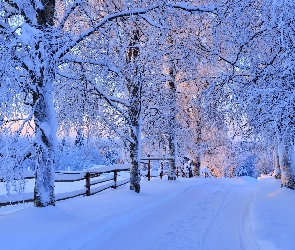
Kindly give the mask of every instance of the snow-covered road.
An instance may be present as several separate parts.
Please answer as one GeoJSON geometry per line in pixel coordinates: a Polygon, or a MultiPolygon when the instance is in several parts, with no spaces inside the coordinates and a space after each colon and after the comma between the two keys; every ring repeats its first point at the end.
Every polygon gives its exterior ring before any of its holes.
{"type": "Polygon", "coordinates": [[[202,249],[250,249],[254,250],[258,248],[253,236],[251,221],[251,211],[252,203],[251,205],[254,189],[254,187],[244,186],[237,186],[219,190],[221,196],[221,200],[218,200],[213,208],[213,216],[210,221],[209,225],[207,225],[206,232],[204,235],[202,249]]]}
{"type": "Polygon", "coordinates": [[[26,209],[11,213],[8,208],[0,208],[0,231],[1,249],[45,249],[66,249],[109,250],[113,249],[124,250],[159,249],[196,249],[223,250],[256,249],[269,250],[279,249],[294,250],[295,242],[293,235],[295,228],[295,191],[279,188],[279,181],[271,178],[258,181],[254,179],[245,177],[236,179],[208,179],[196,178],[171,181],[157,179],[150,182],[142,181],[142,190],[140,194],[128,190],[128,185],[114,190],[110,190],[88,197],[79,197],[72,199],[58,202],[55,207],[37,208],[27,205],[26,209]]]}
{"type": "Polygon", "coordinates": [[[182,192],[154,204],[150,204],[148,208],[134,215],[127,221],[109,231],[98,239],[93,241],[85,246],[85,248],[93,249],[99,245],[101,249],[206,249],[252,249],[254,250],[258,248],[253,237],[250,218],[250,208],[255,185],[251,185],[236,183],[231,185],[209,181],[184,189],[182,192]]]}

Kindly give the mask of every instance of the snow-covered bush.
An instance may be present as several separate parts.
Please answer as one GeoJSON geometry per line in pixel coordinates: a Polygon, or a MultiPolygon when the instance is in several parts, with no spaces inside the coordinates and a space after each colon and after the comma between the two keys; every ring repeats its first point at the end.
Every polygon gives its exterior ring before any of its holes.
{"type": "Polygon", "coordinates": [[[88,168],[93,165],[111,165],[117,163],[121,160],[120,148],[119,144],[113,143],[106,140],[95,141],[95,140],[88,142],[85,139],[83,144],[69,143],[65,143],[59,144],[56,159],[55,167],[56,171],[65,171],[69,170],[74,171],[80,171],[84,169],[88,168]]]}

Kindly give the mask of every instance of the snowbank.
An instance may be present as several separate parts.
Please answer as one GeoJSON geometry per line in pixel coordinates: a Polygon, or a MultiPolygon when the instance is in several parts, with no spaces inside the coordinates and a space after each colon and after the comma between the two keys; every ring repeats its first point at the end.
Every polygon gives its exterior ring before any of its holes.
{"type": "Polygon", "coordinates": [[[273,178],[265,176],[264,178],[260,178],[254,197],[252,210],[253,216],[253,230],[257,241],[261,249],[270,250],[280,249],[287,250],[291,250],[295,249],[295,239],[294,235],[295,231],[295,191],[285,188],[280,188],[280,181],[273,178]]]}

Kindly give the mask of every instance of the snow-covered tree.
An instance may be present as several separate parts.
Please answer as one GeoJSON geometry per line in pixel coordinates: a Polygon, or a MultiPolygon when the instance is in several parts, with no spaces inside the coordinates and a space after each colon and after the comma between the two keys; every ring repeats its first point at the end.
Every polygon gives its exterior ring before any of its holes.
{"type": "MultiPolygon", "coordinates": [[[[25,105],[30,109],[25,119],[27,121],[33,121],[33,125],[35,136],[32,152],[27,154],[34,154],[36,177],[34,196],[34,201],[36,206],[41,206],[54,205],[54,171],[53,166],[55,151],[55,134],[56,124],[53,106],[52,90],[54,78],[54,63],[52,49],[46,49],[53,46],[52,35],[52,27],[54,23],[54,15],[55,1],[34,1],[30,2],[16,1],[8,1],[2,0],[0,5],[1,7],[1,26],[6,32],[10,34],[10,56],[15,62],[13,72],[8,75],[4,75],[5,78],[13,79],[15,85],[13,89],[21,87],[23,100],[21,105],[25,105]]],[[[7,119],[11,119],[10,115],[7,119]]]]}
{"type": "MultiPolygon", "coordinates": [[[[139,193],[139,160],[141,156],[141,139],[143,128],[143,123],[147,124],[147,119],[151,117],[150,112],[159,109],[157,101],[152,100],[159,98],[155,85],[160,83],[156,79],[160,73],[157,66],[164,60],[165,52],[156,54],[156,46],[163,45],[161,40],[166,39],[165,33],[168,28],[162,17],[161,11],[166,8],[175,11],[179,9],[204,12],[215,10],[178,4],[162,3],[149,3],[153,8],[140,9],[142,13],[130,12],[130,14],[122,15],[105,25],[102,35],[91,36],[86,45],[91,48],[77,59],[75,53],[67,62],[61,75],[69,82],[76,82],[73,88],[86,90],[88,103],[96,103],[95,112],[97,116],[90,115],[89,110],[85,113],[91,119],[97,120],[101,119],[102,123],[121,138],[129,149],[131,162],[131,188],[139,193]],[[73,77],[74,67],[83,68],[80,75],[73,77]],[[104,60],[96,67],[94,62],[98,62],[98,55],[104,60]],[[98,43],[102,46],[97,50],[94,46],[98,43]],[[76,64],[70,70],[69,66],[70,63],[76,64]]],[[[103,7],[104,10],[129,11],[147,5],[143,2],[135,3],[130,3],[126,5],[122,4],[116,5],[110,3],[103,7]]],[[[164,108],[170,109],[175,103],[175,98],[171,98],[171,93],[167,99],[171,103],[164,108]]],[[[175,119],[175,108],[168,119],[168,123],[175,119]]],[[[174,150],[174,139],[170,136],[170,149],[174,150]]],[[[172,92],[169,86],[167,90],[176,95],[175,85],[172,92]]],[[[170,123],[170,134],[174,134],[173,127],[170,123]]],[[[76,97],[82,96],[78,89],[76,97]]],[[[82,45],[79,50],[84,51],[82,45]]]]}
{"type": "Polygon", "coordinates": [[[293,84],[292,74],[293,70],[293,34],[292,25],[294,21],[293,13],[294,5],[288,1],[252,1],[242,2],[230,1],[223,20],[217,28],[216,33],[221,42],[219,50],[215,52],[222,63],[220,70],[221,74],[210,86],[207,96],[209,101],[217,107],[218,112],[225,114],[226,122],[231,124],[233,132],[247,137],[247,140],[255,141],[258,137],[263,143],[267,142],[267,149],[272,148],[275,155],[276,174],[278,175],[282,172],[281,182],[283,186],[294,189],[294,167],[293,158],[294,152],[293,139],[293,104],[294,100],[292,92],[293,84]]]}

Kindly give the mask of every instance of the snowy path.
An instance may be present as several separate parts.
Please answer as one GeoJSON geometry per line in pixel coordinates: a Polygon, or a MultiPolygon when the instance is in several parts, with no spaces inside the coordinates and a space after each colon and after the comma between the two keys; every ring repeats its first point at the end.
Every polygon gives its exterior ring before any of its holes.
{"type": "Polygon", "coordinates": [[[215,210],[215,214],[208,227],[207,228],[204,239],[202,249],[250,249],[254,250],[259,248],[258,247],[253,237],[251,221],[251,204],[254,188],[252,187],[239,186],[225,190],[222,202],[218,204],[218,209],[215,210]]]}
{"type": "Polygon", "coordinates": [[[115,190],[110,190],[88,197],[82,197],[58,202],[55,207],[37,208],[26,205],[26,208],[16,212],[17,206],[0,208],[0,233],[1,249],[12,250],[24,249],[61,250],[74,250],[78,249],[97,250],[150,250],[154,249],[175,250],[179,249],[206,250],[254,249],[269,250],[294,250],[295,242],[294,234],[295,228],[295,192],[291,190],[281,189],[279,181],[271,178],[258,181],[251,178],[227,179],[204,179],[200,178],[184,179],[180,178],[174,181],[161,180],[157,179],[150,182],[142,181],[142,190],[140,194],[130,191],[127,185],[115,190]]]}
{"type": "Polygon", "coordinates": [[[98,244],[100,249],[210,249],[258,249],[252,235],[249,208],[251,204],[251,198],[254,190],[254,186],[243,185],[237,186],[225,186],[221,184],[213,183],[204,183],[184,190],[183,192],[160,203],[154,204],[144,211],[141,211],[140,216],[135,215],[128,220],[101,237],[88,244],[85,248],[94,249],[98,244]]]}

